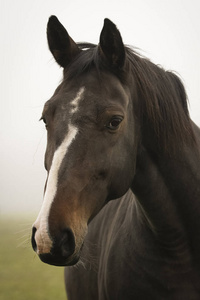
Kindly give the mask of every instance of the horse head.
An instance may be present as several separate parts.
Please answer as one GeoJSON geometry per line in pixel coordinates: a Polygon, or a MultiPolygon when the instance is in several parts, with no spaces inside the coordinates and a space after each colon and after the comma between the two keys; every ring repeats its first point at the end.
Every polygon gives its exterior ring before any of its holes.
{"type": "Polygon", "coordinates": [[[105,19],[98,46],[88,44],[88,49],[82,49],[81,45],[76,44],[56,17],[52,16],[49,20],[47,28],[47,35],[49,48],[58,64],[63,68],[63,80],[50,100],[45,103],[41,119],[45,122],[47,130],[47,147],[45,157],[45,167],[47,171],[47,176],[42,207],[37,219],[33,226],[32,245],[42,261],[55,265],[73,265],[78,261],[87,231],[88,224],[108,201],[120,197],[125,194],[131,185],[135,173],[136,149],[138,141],[132,101],[129,100],[133,95],[134,85],[131,92],[127,83],[129,79],[128,76],[125,49],[120,33],[114,24],[110,20],[105,19]]]}

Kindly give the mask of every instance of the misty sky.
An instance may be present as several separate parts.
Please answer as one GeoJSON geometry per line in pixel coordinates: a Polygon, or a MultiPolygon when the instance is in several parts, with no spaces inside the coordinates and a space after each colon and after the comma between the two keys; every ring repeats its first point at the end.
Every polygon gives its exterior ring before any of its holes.
{"type": "Polygon", "coordinates": [[[50,15],[55,14],[63,24],[75,41],[85,41],[98,43],[99,35],[103,25],[103,18],[108,17],[117,25],[122,35],[124,43],[137,47],[143,50],[142,54],[148,57],[154,62],[170,70],[174,70],[179,73],[185,85],[190,103],[190,112],[193,120],[200,126],[200,20],[199,16],[200,6],[199,0],[136,0],[105,0],[96,1],[92,0],[52,0],[44,1],[38,0],[34,1],[26,0],[0,0],[0,33],[1,39],[0,56],[1,64],[0,111],[1,159],[0,216],[16,210],[18,213],[35,214],[39,211],[42,201],[43,188],[46,176],[43,164],[43,159],[46,143],[46,133],[43,123],[39,121],[44,102],[49,99],[62,78],[62,71],[57,65],[48,50],[46,39],[46,24],[50,15]]]}

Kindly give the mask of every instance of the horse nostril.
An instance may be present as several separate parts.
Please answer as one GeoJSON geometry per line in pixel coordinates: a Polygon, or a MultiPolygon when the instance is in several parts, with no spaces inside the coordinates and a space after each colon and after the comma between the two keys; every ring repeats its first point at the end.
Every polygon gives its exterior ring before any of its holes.
{"type": "Polygon", "coordinates": [[[37,250],[37,245],[35,239],[35,234],[37,230],[34,226],[32,229],[32,236],[31,241],[33,250],[36,252],[37,250]]]}
{"type": "Polygon", "coordinates": [[[63,230],[61,234],[61,238],[59,244],[59,249],[61,253],[62,256],[67,258],[73,254],[75,250],[75,241],[73,232],[69,229],[68,228],[64,230],[63,230]]]}

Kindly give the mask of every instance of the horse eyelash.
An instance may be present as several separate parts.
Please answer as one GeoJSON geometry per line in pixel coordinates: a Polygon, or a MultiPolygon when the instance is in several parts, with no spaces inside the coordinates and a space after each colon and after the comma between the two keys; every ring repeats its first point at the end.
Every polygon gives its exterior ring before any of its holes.
{"type": "Polygon", "coordinates": [[[43,116],[39,119],[39,121],[43,121],[46,125],[46,120],[43,116]]]}

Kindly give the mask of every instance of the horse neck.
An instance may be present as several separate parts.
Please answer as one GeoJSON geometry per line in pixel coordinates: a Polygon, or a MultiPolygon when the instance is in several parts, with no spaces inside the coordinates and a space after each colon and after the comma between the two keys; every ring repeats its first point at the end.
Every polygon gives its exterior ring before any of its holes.
{"type": "Polygon", "coordinates": [[[191,146],[177,147],[177,153],[172,156],[166,154],[162,154],[150,151],[142,146],[139,152],[137,160],[137,166],[135,178],[133,184],[133,191],[137,197],[139,206],[152,231],[158,236],[160,240],[164,239],[166,243],[176,239],[180,241],[180,237],[188,240],[190,245],[199,253],[200,247],[200,166],[200,131],[195,127],[197,142],[196,146],[191,146]]]}

